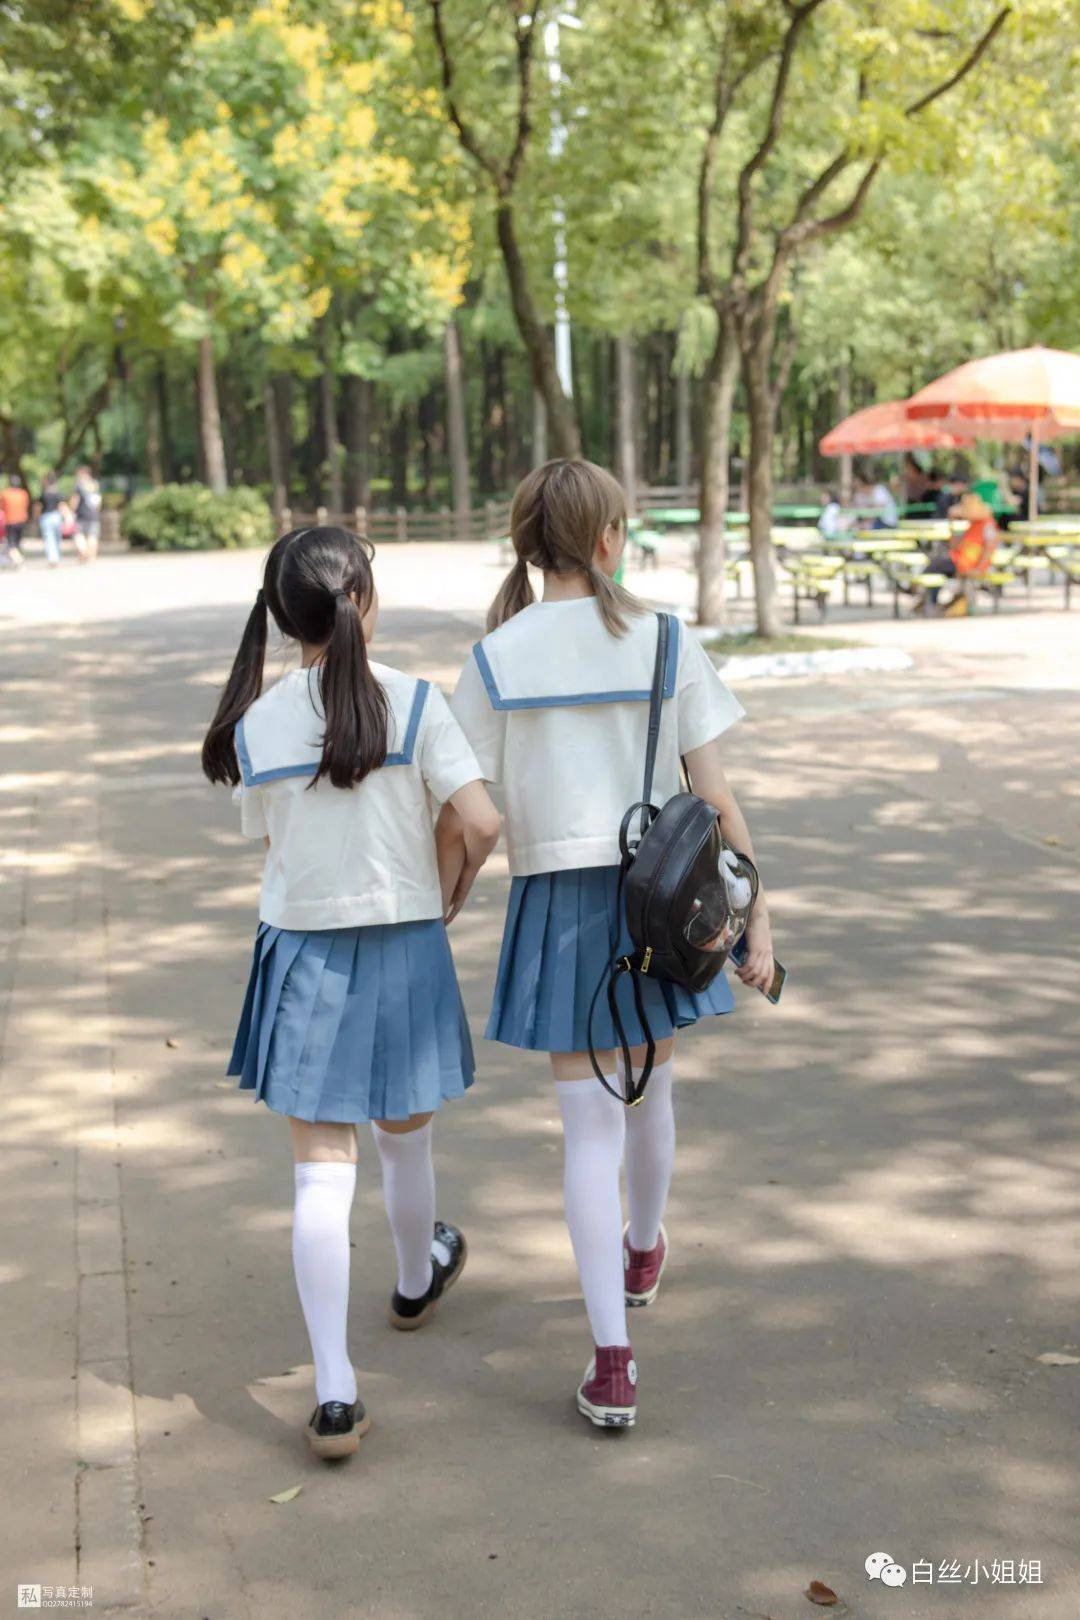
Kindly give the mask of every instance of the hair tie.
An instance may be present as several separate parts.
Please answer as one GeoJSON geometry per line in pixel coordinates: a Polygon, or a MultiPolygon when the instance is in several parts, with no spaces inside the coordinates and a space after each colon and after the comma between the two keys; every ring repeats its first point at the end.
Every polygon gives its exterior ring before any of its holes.
{"type": "Polygon", "coordinates": [[[335,599],[342,597],[349,597],[351,593],[348,589],[342,587],[334,589],[331,593],[332,597],[335,599]]]}

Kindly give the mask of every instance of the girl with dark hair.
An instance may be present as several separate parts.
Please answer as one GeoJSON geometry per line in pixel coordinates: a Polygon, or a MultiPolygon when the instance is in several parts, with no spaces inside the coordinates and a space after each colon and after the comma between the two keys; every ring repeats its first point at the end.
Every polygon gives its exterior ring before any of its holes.
{"type": "MultiPolygon", "coordinates": [[[[502,783],[512,885],[487,1036],[518,1048],[549,1052],[563,1125],[565,1210],[595,1349],[577,1393],[577,1409],[597,1427],[628,1427],[635,1421],[637,1372],[627,1333],[626,1306],[648,1306],[657,1296],[669,1249],[663,1218],[674,1158],[675,1132],[672,1098],[674,1031],[734,1005],[722,974],[700,995],[648,978],[641,979],[645,1013],[656,1041],[656,1062],[641,1104],[628,1109],[595,1078],[589,1056],[589,1010],[598,984],[615,952],[632,949],[618,908],[619,826],[628,807],[640,799],[658,618],[613,580],[626,542],[624,493],[611,475],[588,462],[556,460],[532,472],[515,492],[510,525],[517,561],[492,606],[488,627],[462,672],[452,703],[487,780],[502,783]],[[623,1230],[619,1181],[624,1156],[629,1221],[623,1230]],[[529,566],[543,576],[543,599],[533,597],[529,566]]],[[[653,796],[658,805],[679,790],[679,755],[685,756],[694,791],[718,809],[727,839],[753,857],[747,825],[723,774],[718,738],[743,712],[693,634],[671,620],[653,796]]],[[[745,983],[767,988],[773,972],[768,914],[760,893],[748,927],[746,959],[736,971],[745,983]]],[[[598,999],[593,1033],[599,1060],[610,1085],[619,1090],[613,1021],[604,997],[598,999]]],[[[618,1001],[636,1076],[644,1065],[646,1032],[629,994],[618,1001]]],[[[440,816],[439,836],[446,848],[458,837],[460,862],[468,855],[452,808],[440,816]]]]}
{"type": "Polygon", "coordinates": [[[466,1242],[459,1229],[436,1219],[430,1120],[442,1101],[461,1096],[473,1081],[473,1053],[444,926],[457,912],[498,837],[499,818],[483,786],[476,758],[437,688],[367,657],[379,607],[367,546],[340,528],[320,527],[290,532],[275,544],[201,756],[209,780],[233,784],[245,834],[263,838],[267,849],[252,970],[228,1072],[290,1123],[295,1165],[293,1265],[314,1359],[317,1403],[305,1432],[317,1456],[350,1455],[369,1425],[347,1347],[350,1211],[355,1187],[358,1124],[370,1121],[382,1166],[383,1190],[399,1268],[388,1315],[394,1328],[421,1327],[465,1266],[466,1242]],[[268,616],[301,651],[302,666],[262,693],[268,616]],[[451,870],[439,869],[431,804],[451,804],[463,833],[451,870]]]}

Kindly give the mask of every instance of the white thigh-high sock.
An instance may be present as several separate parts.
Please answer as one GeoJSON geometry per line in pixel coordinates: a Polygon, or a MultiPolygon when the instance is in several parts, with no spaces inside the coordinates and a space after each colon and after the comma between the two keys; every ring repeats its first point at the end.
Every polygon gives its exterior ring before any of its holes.
{"type": "Polygon", "coordinates": [[[293,1230],[293,1258],[297,1287],[313,1353],[318,1402],[339,1401],[352,1404],[357,1394],[355,1374],[347,1349],[347,1322],[350,1266],[349,1217],[355,1188],[356,1164],[340,1162],[300,1162],[295,1164],[295,1200],[293,1230]]]}
{"type": "Polygon", "coordinates": [[[426,1293],[433,1279],[431,1262],[435,1216],[435,1182],[432,1158],[432,1123],[430,1119],[424,1126],[407,1133],[390,1133],[373,1123],[372,1130],[381,1161],[385,1204],[397,1255],[398,1269],[397,1290],[407,1298],[417,1299],[426,1293]]]}
{"type": "Polygon", "coordinates": [[[627,1198],[629,1220],[628,1243],[635,1250],[650,1250],[656,1245],[669,1191],[675,1152],[675,1126],[672,1095],[673,1058],[655,1067],[648,1081],[642,1102],[627,1112],[625,1158],[627,1198]]]}
{"type": "Polygon", "coordinates": [[[597,1346],[628,1345],[622,1250],[622,1221],[619,1180],[625,1133],[625,1106],[605,1091],[596,1077],[578,1081],[555,1081],[564,1130],[564,1191],[566,1216],[593,1337],[597,1346]]]}

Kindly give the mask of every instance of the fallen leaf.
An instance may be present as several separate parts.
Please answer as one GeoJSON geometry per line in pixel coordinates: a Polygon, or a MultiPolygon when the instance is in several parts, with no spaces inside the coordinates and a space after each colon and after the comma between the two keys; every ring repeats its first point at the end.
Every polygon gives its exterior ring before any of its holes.
{"type": "Polygon", "coordinates": [[[821,1581],[812,1580],[804,1594],[811,1602],[824,1606],[835,1604],[838,1600],[835,1592],[821,1581]]]}
{"type": "Polygon", "coordinates": [[[1047,846],[1059,846],[1064,842],[1059,836],[1053,835],[1045,835],[1042,840],[1047,846]]]}
{"type": "Polygon", "coordinates": [[[1046,1365],[1057,1366],[1080,1365],[1080,1357],[1060,1352],[1045,1352],[1034,1358],[1039,1362],[1046,1365]]]}
{"type": "Polygon", "coordinates": [[[278,1493],[270,1496],[269,1500],[274,1503],[283,1504],[287,1503],[295,1499],[300,1493],[303,1487],[302,1485],[296,1485],[278,1493]]]}

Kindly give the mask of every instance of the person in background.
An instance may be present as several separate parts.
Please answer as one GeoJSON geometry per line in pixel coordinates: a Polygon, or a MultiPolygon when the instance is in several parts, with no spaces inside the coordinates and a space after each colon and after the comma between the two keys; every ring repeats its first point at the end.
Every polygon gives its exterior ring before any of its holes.
{"type": "Polygon", "coordinates": [[[60,510],[62,500],[55,471],[51,470],[45,474],[37,508],[39,530],[44,543],[46,559],[50,567],[58,567],[61,558],[62,516],[60,510]]]}
{"type": "Polygon", "coordinates": [[[938,504],[945,482],[944,475],[939,467],[932,466],[926,476],[921,502],[934,508],[934,514],[936,517],[938,504]]]}
{"type": "Polygon", "coordinates": [[[1012,523],[1028,521],[1030,485],[1026,471],[1019,467],[1011,471],[1008,478],[1008,494],[1013,504],[1013,509],[1000,517],[1000,526],[1007,530],[1012,523]]]}
{"type": "Polygon", "coordinates": [[[935,518],[947,518],[953,507],[961,501],[968,492],[969,486],[968,481],[962,474],[954,473],[944,480],[936,500],[935,518]]]}
{"type": "Polygon", "coordinates": [[[832,487],[821,491],[823,506],[817,522],[817,527],[823,539],[832,541],[840,537],[844,529],[843,512],[838,491],[832,487]]]}
{"type": "Polygon", "coordinates": [[[29,517],[30,505],[29,494],[18,474],[11,474],[4,489],[0,493],[0,503],[6,523],[6,547],[8,559],[17,567],[24,561],[20,547],[24,529],[29,517]]]}
{"type": "Polygon", "coordinates": [[[862,475],[856,479],[856,494],[859,504],[873,509],[875,516],[871,526],[876,529],[894,529],[900,519],[896,500],[876,467],[870,474],[862,475]]]}
{"type": "Polygon", "coordinates": [[[69,540],[75,542],[78,550],[77,521],[74,508],[71,502],[66,499],[61,499],[58,509],[61,521],[60,536],[62,541],[69,540]]]}
{"type": "MultiPolygon", "coordinates": [[[[966,489],[951,506],[949,516],[954,521],[963,520],[967,526],[953,533],[949,541],[936,544],[928,557],[927,571],[960,580],[983,573],[988,566],[998,542],[998,531],[991,507],[976,493],[966,489]]],[[[968,611],[967,593],[961,584],[947,601],[940,600],[941,586],[930,587],[926,593],[928,600],[946,614],[961,615],[968,611]]],[[[918,605],[924,600],[920,594],[918,605]]]]}
{"type": "Polygon", "coordinates": [[[81,561],[88,562],[96,558],[99,546],[101,522],[102,498],[100,487],[89,466],[83,465],[77,470],[75,482],[75,513],[77,521],[75,543],[81,561]]]}
{"type": "Polygon", "coordinates": [[[922,504],[928,500],[927,491],[934,469],[924,470],[914,453],[909,451],[904,456],[902,474],[903,497],[905,504],[922,504]]]}

